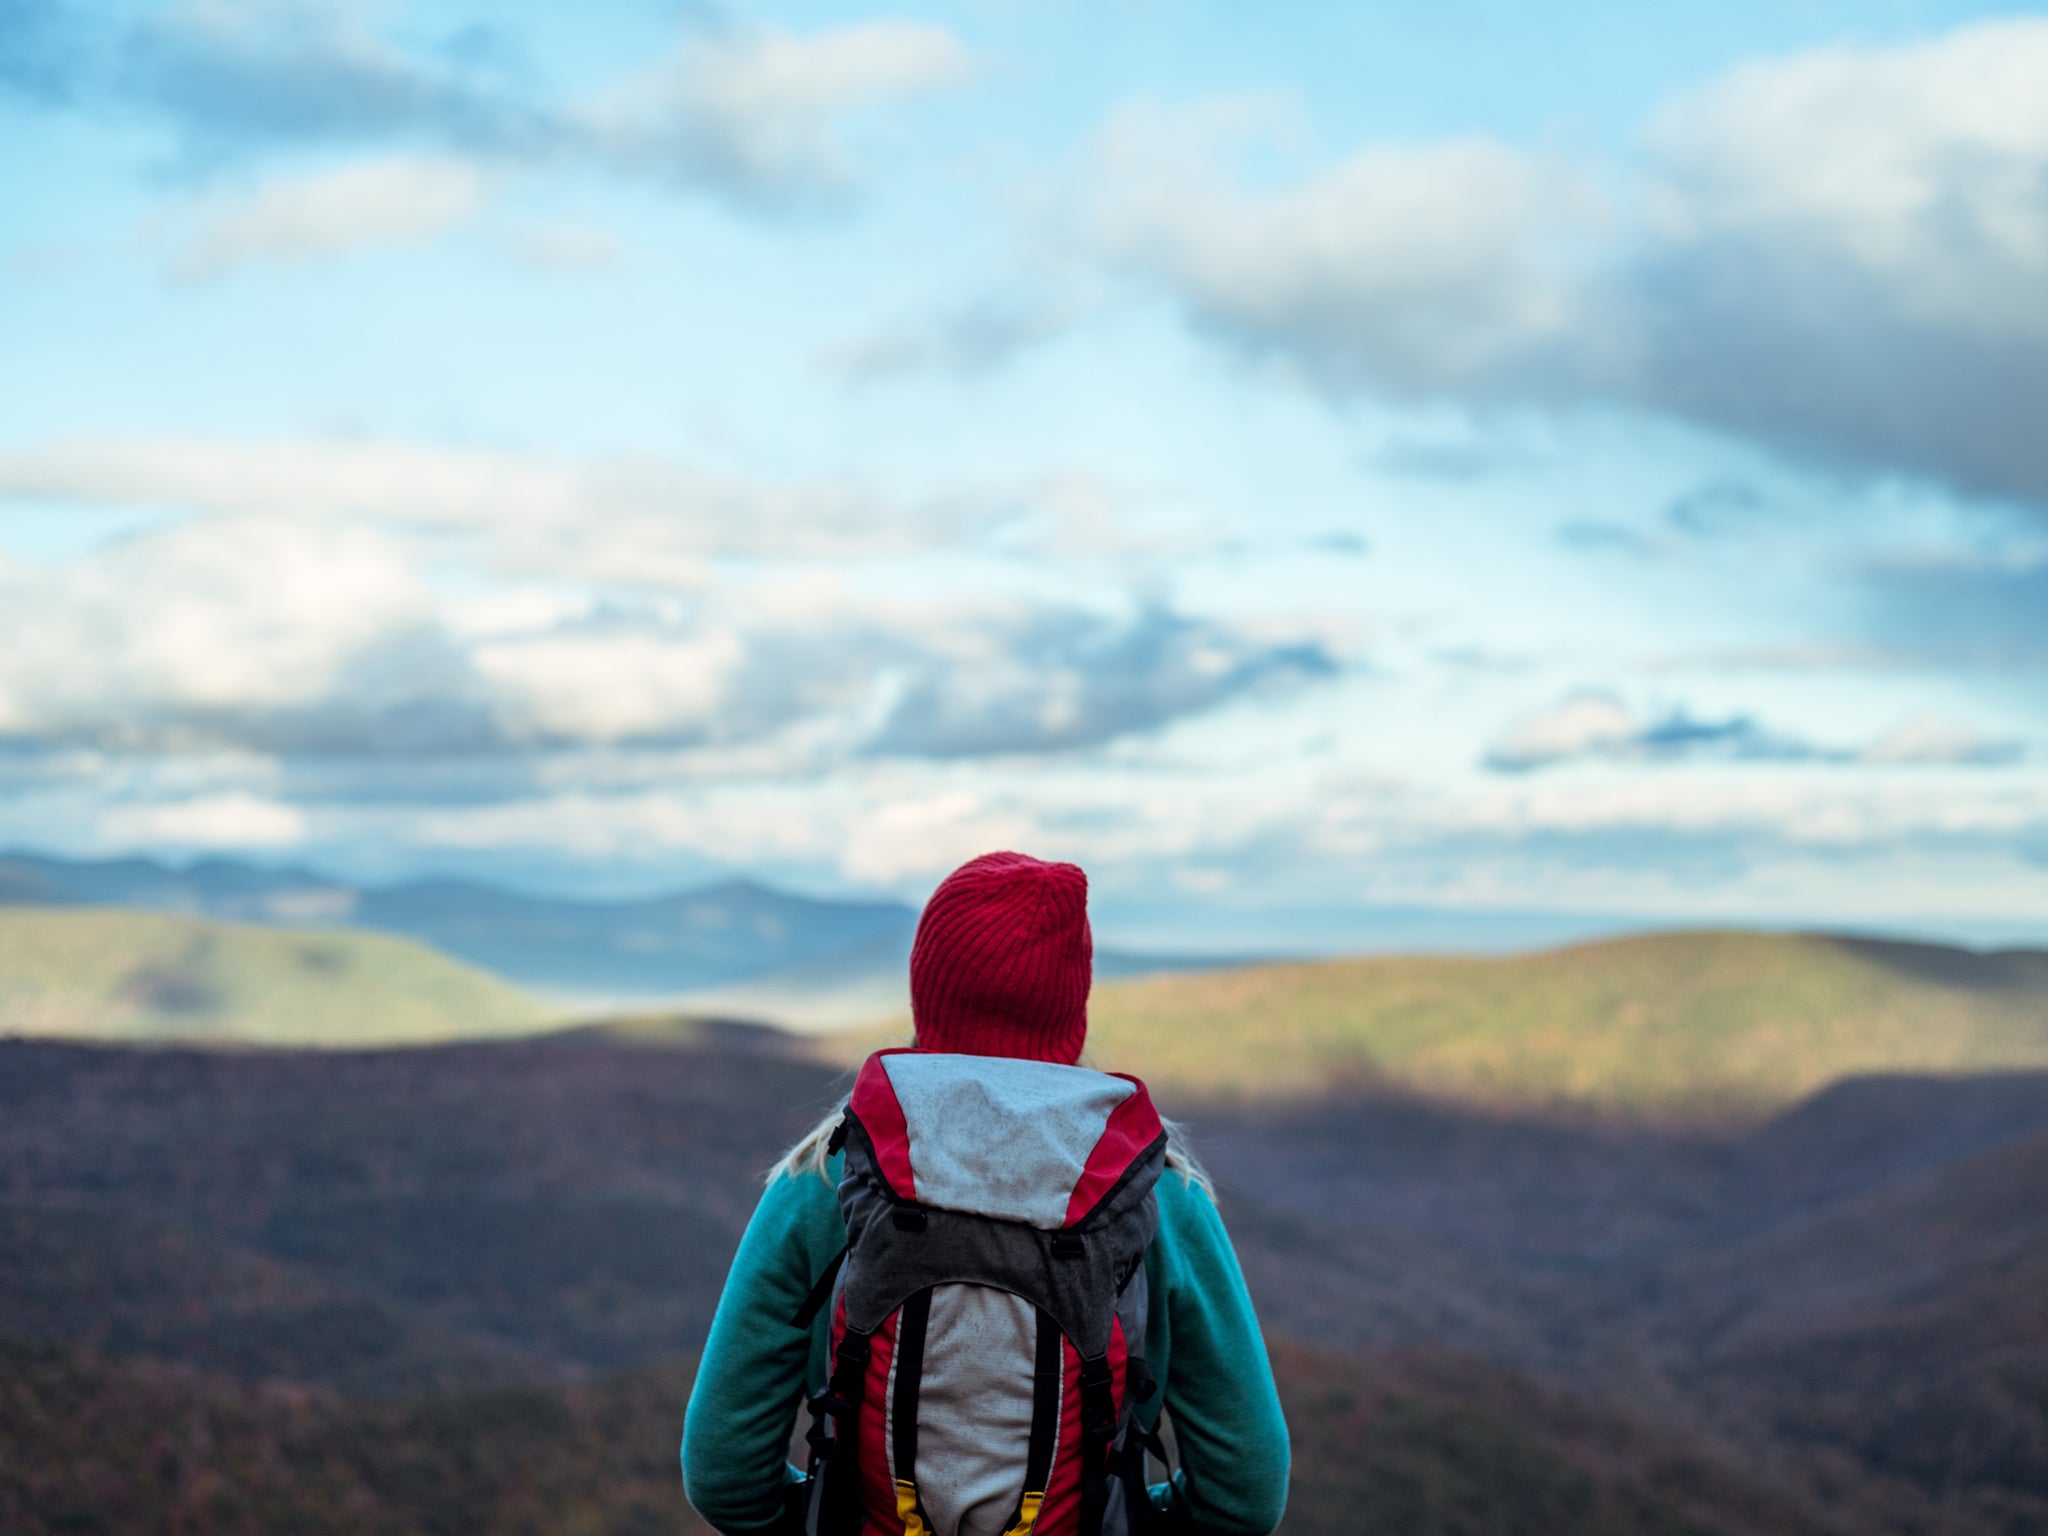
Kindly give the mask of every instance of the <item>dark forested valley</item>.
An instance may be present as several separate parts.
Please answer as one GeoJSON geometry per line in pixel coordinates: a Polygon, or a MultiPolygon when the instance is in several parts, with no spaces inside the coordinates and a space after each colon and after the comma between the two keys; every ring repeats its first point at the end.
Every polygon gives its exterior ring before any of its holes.
{"type": "MultiPolygon", "coordinates": [[[[95,1532],[645,1533],[693,1530],[674,1457],[693,1361],[765,1167],[832,1102],[845,1080],[785,1036],[734,1025],[637,1034],[595,1030],[520,1041],[379,1052],[194,1051],[0,1041],[0,1528],[26,1536],[95,1532]]],[[[1297,1446],[1288,1532],[1399,1532],[1406,1536],[1737,1536],[1741,1533],[2023,1536],[2048,1525],[2048,1077],[1848,1080],[1764,1123],[1724,1125],[1509,1113],[1364,1090],[1253,1108],[1175,1101],[1210,1165],[1268,1331],[1297,1446]]]]}

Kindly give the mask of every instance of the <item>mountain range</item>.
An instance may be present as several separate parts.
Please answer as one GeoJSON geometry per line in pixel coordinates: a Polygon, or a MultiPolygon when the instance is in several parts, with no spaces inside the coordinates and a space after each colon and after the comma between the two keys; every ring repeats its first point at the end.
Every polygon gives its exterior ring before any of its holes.
{"type": "MultiPolygon", "coordinates": [[[[437,879],[382,886],[357,885],[305,869],[210,858],[179,867],[144,858],[81,862],[20,853],[0,856],[0,907],[113,906],[242,924],[367,930],[411,938],[569,1008],[592,1009],[653,999],[685,1000],[699,1009],[763,1017],[800,1025],[833,1025],[899,1013],[907,1006],[905,973],[918,910],[901,902],[821,900],[742,880],[636,899],[590,900],[532,894],[463,880],[437,879]]],[[[1097,974],[1119,977],[1204,963],[1178,957],[1119,953],[1098,951],[1097,974]]]]}
{"type": "Polygon", "coordinates": [[[77,862],[17,854],[0,857],[0,905],[132,907],[240,923],[361,928],[407,936],[533,990],[590,998],[680,995],[760,977],[838,965],[855,972],[907,950],[917,911],[900,903],[809,899],[741,881],[644,899],[600,901],[534,895],[461,880],[437,879],[385,886],[359,886],[300,868],[270,868],[218,858],[176,867],[148,859],[77,862]]]}

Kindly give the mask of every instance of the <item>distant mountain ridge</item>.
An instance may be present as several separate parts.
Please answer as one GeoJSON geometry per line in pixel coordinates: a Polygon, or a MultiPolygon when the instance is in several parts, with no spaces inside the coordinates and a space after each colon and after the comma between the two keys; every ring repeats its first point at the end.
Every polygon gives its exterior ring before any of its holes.
{"type": "MultiPolygon", "coordinates": [[[[0,909],[19,906],[118,906],[238,923],[367,929],[411,937],[525,987],[593,1011],[659,999],[802,1026],[869,1020],[907,1011],[907,965],[918,909],[904,902],[811,898],[740,878],[637,899],[550,896],[461,878],[436,877],[379,885],[357,883],[302,865],[269,866],[215,856],[180,865],[149,857],[75,860],[22,852],[0,852],[0,909]]],[[[1171,954],[1124,950],[1097,944],[1094,970],[1098,981],[1246,963],[1265,957],[1228,944],[1211,953],[1171,954]]],[[[1451,948],[1489,951],[1538,949],[1587,935],[1586,920],[1515,926],[1515,942],[1482,921],[1451,948]]],[[[1415,913],[1389,912],[1373,949],[1427,950],[1447,943],[1439,928],[1417,925],[1415,913]]]]}
{"type": "MultiPolygon", "coordinates": [[[[246,924],[371,930],[411,938],[525,988],[590,1008],[663,998],[800,1025],[833,1024],[886,1016],[907,1008],[907,964],[919,909],[899,901],[811,898],[743,879],[643,898],[589,899],[538,895],[461,879],[435,878],[384,886],[360,886],[308,869],[212,858],[177,867],[147,857],[80,862],[19,853],[0,856],[0,907],[119,906],[246,924]]],[[[1097,950],[1096,974],[1104,979],[1195,967],[1189,959],[1097,950]]]]}
{"type": "Polygon", "coordinates": [[[797,896],[744,880],[640,899],[588,900],[534,895],[463,880],[431,879],[386,886],[359,886],[299,867],[269,868],[215,858],[179,868],[146,858],[78,862],[15,853],[0,858],[0,905],[122,905],[234,922],[372,929],[413,938],[528,988],[575,996],[636,997],[678,995],[857,957],[906,956],[918,913],[903,903],[838,901],[797,896]]]}

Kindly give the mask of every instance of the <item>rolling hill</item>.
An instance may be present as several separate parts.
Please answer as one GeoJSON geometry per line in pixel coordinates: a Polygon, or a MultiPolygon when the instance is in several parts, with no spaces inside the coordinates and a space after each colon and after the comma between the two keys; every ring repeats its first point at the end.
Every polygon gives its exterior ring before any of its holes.
{"type": "MultiPolygon", "coordinates": [[[[1110,965],[1091,998],[1090,1052],[1101,1064],[1138,1071],[1162,1093],[1192,1103],[1292,1100],[1375,1084],[1482,1104],[1679,1115],[1751,1115],[1790,1103],[1843,1077],[1874,1073],[1966,1073],[2048,1068],[2048,952],[1991,953],[1829,936],[1699,932],[1633,937],[1508,958],[1408,957],[1253,965],[1116,978],[1110,965]]],[[[565,1022],[565,1014],[494,976],[409,939],[358,930],[237,925],[128,909],[0,907],[0,1034],[341,1046],[429,1043],[523,1033],[565,1022]]],[[[845,1057],[903,1034],[896,1029],[844,1035],[825,1048],[845,1057]]]]}
{"type": "Polygon", "coordinates": [[[241,926],[129,909],[0,907],[0,1034],[336,1046],[414,1043],[523,1032],[547,1026],[557,1015],[497,977],[441,955],[419,942],[380,934],[241,926]]]}
{"type": "Polygon", "coordinates": [[[1619,939],[1510,958],[1387,958],[1250,966],[1191,975],[1162,975],[1100,985],[1091,997],[1090,1049],[1104,1065],[1129,1068],[1174,1097],[1228,1101],[1297,1098],[1376,1082],[1477,1103],[1687,1114],[1751,1113],[1790,1103],[1842,1077],[1879,1072],[1963,1073],[2048,1067],[2048,952],[1980,953],[1950,948],[1817,935],[1692,932],[1619,939]]]}

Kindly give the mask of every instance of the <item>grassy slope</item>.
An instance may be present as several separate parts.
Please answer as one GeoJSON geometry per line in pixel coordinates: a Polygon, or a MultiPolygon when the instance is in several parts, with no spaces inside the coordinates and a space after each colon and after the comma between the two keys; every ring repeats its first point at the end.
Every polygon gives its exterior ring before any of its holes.
{"type": "Polygon", "coordinates": [[[0,1033],[342,1046],[408,1043],[507,1033],[541,1026],[550,1020],[547,1009],[502,981],[407,939],[359,932],[310,932],[230,925],[132,910],[0,908],[0,1033]]]}
{"type": "Polygon", "coordinates": [[[1504,1104],[1576,1104],[1631,1110],[1761,1109],[1787,1103],[1843,1076],[1874,1071],[1960,1072],[2048,1066],[2048,955],[1982,956],[1924,946],[1882,945],[1824,937],[1698,932],[1615,940],[1507,959],[1395,958],[1257,966],[1218,972],[1158,976],[1102,986],[1091,1003],[1091,1048],[1104,1064],[1136,1070],[1173,1096],[1266,1097],[1312,1094],[1335,1083],[1376,1078],[1429,1092],[1504,1104]]]}

